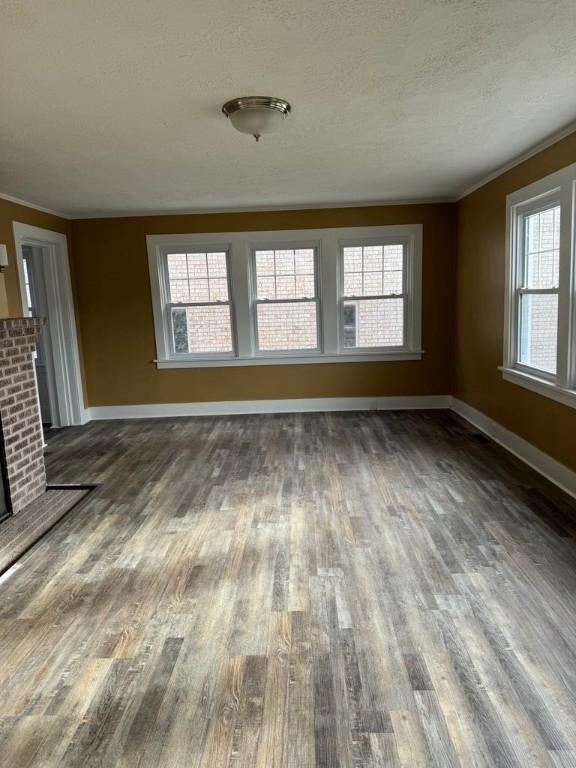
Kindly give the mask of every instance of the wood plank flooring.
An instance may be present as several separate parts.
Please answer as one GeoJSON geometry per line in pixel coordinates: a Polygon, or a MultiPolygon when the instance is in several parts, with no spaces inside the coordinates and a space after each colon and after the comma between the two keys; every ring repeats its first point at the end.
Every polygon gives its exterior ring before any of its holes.
{"type": "Polygon", "coordinates": [[[1,767],[251,768],[478,767],[535,768],[576,766],[576,506],[520,463],[447,412],[300,414],[93,423],[58,433],[47,449],[51,483],[97,483],[101,486],[44,537],[0,582],[0,763],[1,767]]]}
{"type": "Polygon", "coordinates": [[[85,497],[89,493],[89,489],[69,488],[48,489],[39,497],[18,513],[0,522],[0,576],[11,565],[33,544],[39,540],[45,532],[85,497]]]}

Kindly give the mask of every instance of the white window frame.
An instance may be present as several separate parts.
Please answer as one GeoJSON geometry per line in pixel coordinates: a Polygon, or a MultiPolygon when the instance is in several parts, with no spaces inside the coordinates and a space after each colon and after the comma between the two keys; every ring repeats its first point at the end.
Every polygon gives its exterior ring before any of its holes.
{"type": "Polygon", "coordinates": [[[186,361],[232,359],[236,357],[236,342],[233,301],[231,289],[230,254],[229,248],[222,245],[218,245],[202,243],[194,243],[194,253],[225,253],[228,291],[228,301],[182,302],[171,302],[169,282],[167,255],[176,252],[173,248],[163,248],[159,266],[162,271],[160,282],[161,299],[164,313],[164,325],[167,339],[168,353],[171,359],[186,361]],[[175,351],[174,346],[172,312],[173,308],[182,309],[204,306],[229,306],[232,347],[231,352],[197,352],[179,353],[175,351]]]}
{"type": "Polygon", "coordinates": [[[159,369],[172,368],[381,361],[421,360],[422,242],[422,224],[393,226],[338,228],[174,235],[147,235],[147,242],[156,344],[156,364],[159,369]],[[405,290],[408,297],[405,302],[405,343],[402,347],[368,348],[344,348],[342,342],[341,282],[340,256],[343,243],[357,243],[367,241],[383,243],[405,243],[405,290]],[[170,326],[166,319],[168,296],[166,253],[202,251],[226,250],[228,257],[228,270],[233,336],[235,347],[235,355],[185,355],[173,352],[170,326]],[[258,352],[255,325],[255,285],[252,261],[254,250],[291,248],[296,247],[314,247],[316,260],[318,338],[319,348],[314,350],[258,352]]]}
{"type": "MultiPolygon", "coordinates": [[[[420,338],[413,338],[413,333],[419,325],[412,320],[414,308],[411,299],[413,294],[410,288],[413,282],[412,272],[414,264],[413,259],[409,258],[410,244],[410,237],[387,237],[383,236],[379,238],[372,238],[341,240],[339,244],[339,329],[340,349],[342,353],[355,355],[364,354],[369,351],[376,353],[383,353],[390,352],[420,345],[420,338]],[[344,249],[350,247],[403,245],[403,265],[402,269],[403,279],[403,288],[402,293],[392,294],[357,296],[345,296],[344,291],[344,249]],[[344,303],[352,301],[359,303],[368,300],[388,300],[395,298],[403,298],[403,344],[398,346],[364,347],[344,347],[344,303]]],[[[356,310],[358,314],[358,303],[356,310]]]]}
{"type": "Polygon", "coordinates": [[[251,281],[250,279],[252,324],[254,343],[254,354],[259,357],[272,357],[279,358],[299,356],[318,356],[323,349],[322,334],[322,321],[321,282],[319,276],[319,257],[321,242],[316,240],[289,242],[250,243],[250,265],[251,281]],[[314,270],[315,298],[279,299],[257,299],[256,251],[298,250],[296,249],[312,249],[314,253],[314,270]],[[300,302],[308,303],[315,302],[316,306],[316,319],[317,347],[313,349],[285,350],[261,350],[259,346],[258,333],[257,308],[259,304],[276,304],[287,303],[292,304],[300,302]]]}
{"type": "Polygon", "coordinates": [[[506,237],[506,288],[505,297],[503,363],[500,369],[505,380],[533,391],[569,406],[576,408],[576,291],[575,282],[576,264],[574,230],[575,214],[576,163],[506,196],[507,198],[506,237]],[[521,286],[524,260],[523,223],[525,217],[556,205],[560,205],[560,240],[558,306],[557,359],[556,375],[527,366],[519,361],[520,338],[519,333],[520,293],[538,293],[538,291],[524,291],[521,286]]]}

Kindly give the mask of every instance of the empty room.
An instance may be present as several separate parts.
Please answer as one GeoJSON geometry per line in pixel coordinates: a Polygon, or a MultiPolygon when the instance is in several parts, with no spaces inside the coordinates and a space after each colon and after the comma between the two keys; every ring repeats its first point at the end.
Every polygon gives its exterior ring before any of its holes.
{"type": "Polygon", "coordinates": [[[576,768],[576,5],[573,0],[249,0],[0,0],[0,768],[576,768]]]}

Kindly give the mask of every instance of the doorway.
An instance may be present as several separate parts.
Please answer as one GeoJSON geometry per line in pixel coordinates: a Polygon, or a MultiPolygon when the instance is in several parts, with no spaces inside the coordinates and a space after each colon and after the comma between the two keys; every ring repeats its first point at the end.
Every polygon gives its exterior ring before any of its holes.
{"type": "MultiPolygon", "coordinates": [[[[28,315],[47,318],[48,314],[43,262],[42,247],[23,244],[22,249],[23,268],[27,305],[24,309],[28,315]]],[[[52,403],[55,397],[54,367],[49,336],[45,327],[37,340],[34,358],[42,423],[44,430],[49,429],[52,425],[52,403]]]]}
{"type": "Polygon", "coordinates": [[[37,315],[46,319],[47,324],[40,337],[35,360],[42,422],[53,427],[61,427],[84,424],[87,420],[87,414],[84,404],[80,367],[75,315],[68,258],[67,241],[65,234],[43,229],[13,221],[13,228],[22,307],[24,315],[37,315]]]}

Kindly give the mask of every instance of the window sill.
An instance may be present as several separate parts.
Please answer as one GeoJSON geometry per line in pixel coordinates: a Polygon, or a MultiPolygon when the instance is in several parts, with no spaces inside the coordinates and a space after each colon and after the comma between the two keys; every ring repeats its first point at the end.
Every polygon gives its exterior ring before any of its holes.
{"type": "Polygon", "coordinates": [[[158,369],[215,367],[234,367],[272,365],[305,364],[342,363],[412,361],[421,359],[423,352],[394,351],[389,353],[361,353],[330,355],[310,355],[288,356],[279,355],[266,357],[262,356],[246,358],[206,358],[179,360],[175,359],[161,360],[154,361],[158,369]]]}
{"type": "Polygon", "coordinates": [[[499,367],[504,380],[525,388],[573,408],[576,408],[576,391],[560,387],[553,383],[529,374],[518,370],[504,367],[499,367]]]}

